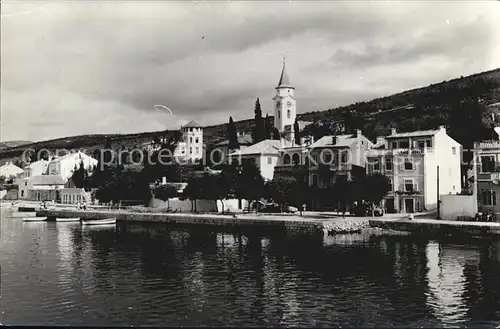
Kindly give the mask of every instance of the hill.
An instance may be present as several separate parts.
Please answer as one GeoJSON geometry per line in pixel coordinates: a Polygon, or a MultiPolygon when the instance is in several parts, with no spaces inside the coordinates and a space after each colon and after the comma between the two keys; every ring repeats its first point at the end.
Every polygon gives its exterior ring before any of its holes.
{"type": "MultiPolygon", "coordinates": [[[[477,115],[483,115],[487,105],[500,102],[500,69],[493,70],[438,83],[365,102],[360,102],[346,106],[320,111],[297,114],[297,120],[310,121],[315,123],[306,127],[306,131],[317,138],[327,134],[337,133],[339,129],[351,132],[355,129],[362,129],[365,135],[373,139],[378,135],[386,135],[392,126],[401,131],[409,131],[419,129],[430,129],[442,125],[448,126],[451,135],[460,142],[468,143],[471,138],[481,138],[485,136],[483,131],[474,135],[462,136],[461,130],[473,130],[472,121],[478,119],[477,115]]],[[[21,156],[24,150],[28,148],[37,149],[84,149],[88,152],[104,147],[105,143],[110,144],[112,148],[129,148],[150,142],[155,138],[171,136],[172,131],[157,131],[132,134],[104,134],[73,136],[0,149],[0,159],[6,160],[21,156]]],[[[221,124],[205,127],[204,136],[207,144],[225,136],[226,122],[221,124]]],[[[238,132],[250,132],[253,122],[253,118],[235,122],[238,132]]],[[[248,109],[249,114],[253,114],[253,109],[248,109]]],[[[495,109],[490,107],[490,112],[495,109]]]]}
{"type": "Polygon", "coordinates": [[[0,142],[0,149],[14,147],[29,144],[33,142],[29,141],[3,141],[5,142],[0,142]]]}

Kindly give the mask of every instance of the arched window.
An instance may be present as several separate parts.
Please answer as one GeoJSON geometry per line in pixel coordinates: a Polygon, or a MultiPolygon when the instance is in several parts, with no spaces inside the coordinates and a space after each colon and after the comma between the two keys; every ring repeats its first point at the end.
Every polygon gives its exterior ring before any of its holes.
{"type": "Polygon", "coordinates": [[[287,154],[285,154],[283,158],[283,164],[290,164],[290,156],[287,154]]]}
{"type": "Polygon", "coordinates": [[[280,116],[280,112],[281,111],[277,110],[277,117],[279,120],[280,116]]]}
{"type": "Polygon", "coordinates": [[[299,164],[300,162],[300,158],[299,154],[295,153],[294,153],[292,157],[292,160],[293,164],[299,164]]]}
{"type": "Polygon", "coordinates": [[[287,118],[290,118],[291,114],[291,111],[289,110],[287,110],[287,118]]]}

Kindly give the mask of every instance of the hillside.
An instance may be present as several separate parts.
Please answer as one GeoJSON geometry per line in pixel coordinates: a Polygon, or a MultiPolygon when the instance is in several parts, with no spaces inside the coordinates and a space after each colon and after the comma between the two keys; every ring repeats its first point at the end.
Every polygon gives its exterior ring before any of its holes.
{"type": "Polygon", "coordinates": [[[3,141],[5,142],[0,142],[0,149],[7,148],[15,147],[32,143],[31,141],[3,141]]]}
{"type": "MultiPolygon", "coordinates": [[[[477,110],[462,104],[466,101],[478,101],[486,107],[486,105],[500,102],[500,68],[495,70],[483,72],[472,75],[438,83],[365,102],[360,102],[346,106],[320,111],[310,112],[297,115],[297,120],[316,122],[305,129],[317,137],[330,133],[334,133],[339,126],[343,126],[348,132],[357,129],[362,129],[364,134],[373,139],[378,135],[386,135],[390,128],[394,127],[401,131],[408,131],[418,129],[430,129],[442,124],[447,125],[452,133],[460,130],[462,123],[456,117],[463,118],[466,124],[467,117],[477,110]]],[[[89,152],[104,146],[107,139],[113,148],[130,148],[150,141],[155,138],[170,135],[170,131],[158,131],[133,134],[104,134],[75,136],[44,141],[0,149],[0,159],[5,160],[19,157],[26,148],[41,149],[84,149],[89,152]]],[[[225,120],[222,124],[205,127],[204,134],[207,144],[225,136],[225,120]]],[[[250,132],[253,122],[253,118],[235,122],[238,132],[250,132]]],[[[248,110],[250,118],[254,115],[252,107],[248,110]]]]}

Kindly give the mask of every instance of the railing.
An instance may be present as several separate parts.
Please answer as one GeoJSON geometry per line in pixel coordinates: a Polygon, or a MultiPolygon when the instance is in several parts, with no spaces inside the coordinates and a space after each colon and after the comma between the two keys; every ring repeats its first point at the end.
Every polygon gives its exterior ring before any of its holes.
{"type": "Polygon", "coordinates": [[[500,141],[496,140],[490,140],[486,141],[476,142],[474,144],[474,148],[485,149],[500,149],[500,141]]]}
{"type": "Polygon", "coordinates": [[[431,148],[420,148],[416,147],[418,148],[401,148],[384,150],[380,150],[372,149],[367,151],[366,155],[369,156],[393,155],[421,155],[427,153],[433,153],[435,149],[431,148]]]}

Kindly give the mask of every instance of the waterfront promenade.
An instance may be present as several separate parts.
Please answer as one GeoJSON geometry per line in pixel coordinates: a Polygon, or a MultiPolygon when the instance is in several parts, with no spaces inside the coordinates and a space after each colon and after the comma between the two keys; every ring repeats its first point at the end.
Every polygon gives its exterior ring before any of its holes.
{"type": "Polygon", "coordinates": [[[119,221],[140,222],[152,222],[169,224],[190,225],[207,225],[227,227],[264,227],[284,229],[293,232],[315,234],[323,234],[326,232],[334,233],[358,231],[369,226],[367,218],[360,218],[348,217],[345,219],[318,213],[309,213],[302,216],[296,215],[274,214],[238,214],[234,218],[232,214],[212,214],[176,213],[134,212],[130,210],[121,210],[99,209],[81,210],[66,208],[54,208],[52,209],[40,209],[36,211],[37,216],[58,217],[79,217],[83,219],[98,219],[114,217],[119,221]]]}

